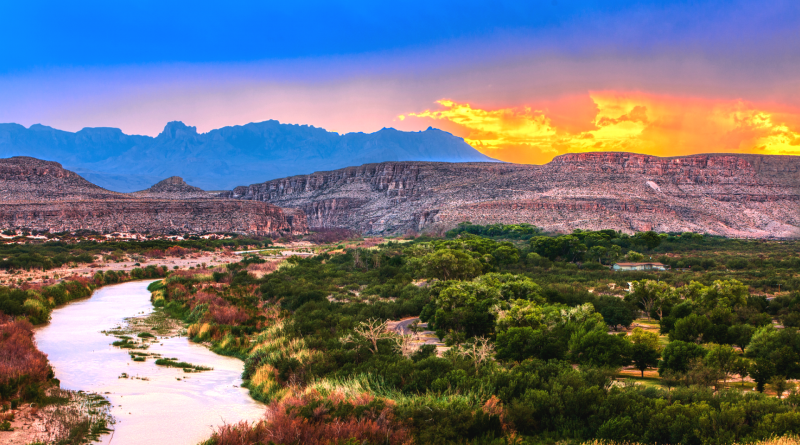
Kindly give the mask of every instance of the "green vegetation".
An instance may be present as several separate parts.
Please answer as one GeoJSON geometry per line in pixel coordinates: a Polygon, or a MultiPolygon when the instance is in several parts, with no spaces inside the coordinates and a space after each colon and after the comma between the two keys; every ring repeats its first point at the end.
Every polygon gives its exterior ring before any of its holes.
{"type": "MultiPolygon", "coordinates": [[[[27,243],[17,244],[15,239],[5,243],[0,243],[0,270],[28,270],[33,269],[48,270],[70,264],[93,263],[96,256],[102,256],[112,260],[120,258],[124,255],[136,254],[153,258],[161,258],[170,253],[180,254],[192,251],[213,251],[223,248],[241,248],[248,247],[259,248],[271,245],[270,238],[257,239],[238,236],[232,239],[216,240],[208,240],[199,238],[180,241],[162,240],[103,242],[78,238],[74,240],[50,241],[39,243],[27,243]]],[[[57,236],[65,234],[52,234],[57,236]]]]}
{"type": "Polygon", "coordinates": [[[155,361],[155,365],[169,367],[182,368],[186,372],[196,372],[212,370],[212,368],[199,365],[195,365],[185,362],[180,362],[175,359],[165,358],[160,358],[155,361]]]}
{"type": "Polygon", "coordinates": [[[417,443],[505,443],[513,438],[519,443],[593,440],[660,443],[728,443],[759,440],[800,431],[799,396],[789,390],[787,379],[800,377],[800,341],[795,322],[800,295],[798,243],[727,240],[693,234],[659,234],[648,232],[629,236],[612,231],[578,231],[569,235],[547,236],[534,229],[520,236],[506,226],[491,228],[464,224],[443,239],[420,238],[410,243],[389,242],[376,247],[347,249],[344,253],[290,259],[275,271],[258,279],[246,271],[249,259],[209,276],[199,272],[175,274],[152,287],[154,303],[191,324],[187,332],[196,341],[210,342],[215,351],[245,359],[244,379],[252,395],[289,417],[264,421],[251,427],[222,428],[208,443],[236,443],[244,437],[274,437],[289,426],[325,435],[334,421],[349,424],[349,438],[370,442],[369,418],[356,413],[371,399],[385,418],[382,443],[402,443],[410,438],[417,443]],[[386,321],[418,316],[448,347],[422,346],[386,329],[386,321]],[[622,258],[656,260],[674,266],[667,272],[613,272],[606,266],[622,258]],[[783,398],[738,390],[746,376],[752,376],[758,389],[783,394],[783,398]],[[746,267],[727,267],[732,258],[745,258],[746,267]],[[320,418],[318,411],[340,413],[320,418]]]}
{"type": "MultiPolygon", "coordinates": [[[[315,437],[330,437],[334,443],[544,443],[592,440],[659,443],[726,443],[755,441],[800,432],[800,398],[790,382],[800,376],[800,243],[732,240],[695,234],[659,234],[648,231],[631,236],[608,230],[549,235],[528,225],[490,226],[462,224],[443,239],[427,238],[344,249],[342,253],[291,258],[278,265],[252,254],[222,268],[175,271],[150,266],[135,273],[106,273],[45,288],[0,288],[0,311],[41,324],[54,306],[89,294],[95,286],[146,276],[164,278],[149,287],[159,317],[172,316],[189,324],[188,335],[195,341],[207,343],[216,352],[245,360],[243,379],[253,397],[269,404],[274,417],[252,425],[230,425],[219,430],[208,443],[267,442],[289,431],[311,444],[315,437]],[[387,328],[386,321],[418,316],[426,325],[412,327],[438,337],[442,343],[424,345],[387,328]],[[659,261],[671,267],[666,271],[613,272],[609,265],[622,261],[659,261]],[[272,272],[255,278],[252,271],[272,272]]],[[[10,398],[20,398],[26,387],[41,388],[50,368],[40,356],[33,385],[4,380],[10,398]]],[[[148,354],[133,349],[155,339],[149,332],[136,331],[116,340],[139,362],[148,354]]],[[[204,369],[175,359],[156,357],[156,364],[195,371],[204,369]]],[[[131,251],[146,252],[154,246],[131,242],[131,251]]],[[[80,243],[68,246],[65,254],[79,256],[80,243]]],[[[24,325],[13,329],[15,338],[25,337],[24,325]]]]}
{"type": "Polygon", "coordinates": [[[144,268],[137,268],[128,273],[124,271],[107,271],[103,273],[97,272],[91,280],[80,277],[72,277],[67,280],[57,284],[49,286],[23,288],[15,287],[0,286],[0,313],[15,317],[20,316],[24,317],[34,324],[40,324],[48,321],[53,308],[77,299],[89,297],[95,288],[107,284],[112,284],[136,279],[155,278],[164,277],[165,271],[162,267],[148,266],[144,268]]]}

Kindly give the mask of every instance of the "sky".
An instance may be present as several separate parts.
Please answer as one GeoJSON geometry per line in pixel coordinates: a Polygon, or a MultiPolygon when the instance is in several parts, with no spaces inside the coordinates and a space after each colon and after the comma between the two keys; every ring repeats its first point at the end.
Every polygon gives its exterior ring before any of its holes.
{"type": "Polygon", "coordinates": [[[179,120],[204,132],[220,127],[274,119],[287,123],[312,125],[339,132],[371,132],[387,127],[416,132],[431,126],[451,132],[490,157],[512,162],[543,163],[562,153],[590,151],[627,151],[664,156],[717,152],[800,155],[800,1],[575,1],[557,0],[516,2],[430,1],[381,2],[149,1],[0,2],[0,122],[13,122],[28,126],[38,123],[73,132],[85,127],[117,127],[130,134],[158,135],[168,121],[179,120]]]}

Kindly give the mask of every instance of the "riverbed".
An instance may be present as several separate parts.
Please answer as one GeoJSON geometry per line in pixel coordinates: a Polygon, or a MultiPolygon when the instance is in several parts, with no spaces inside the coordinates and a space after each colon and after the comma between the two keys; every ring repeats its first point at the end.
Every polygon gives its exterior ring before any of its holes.
{"type": "Polygon", "coordinates": [[[99,393],[111,402],[111,413],[116,421],[113,434],[102,436],[101,443],[115,445],[138,444],[195,444],[209,437],[214,427],[246,420],[256,421],[263,416],[265,406],[249,397],[247,390],[241,387],[242,361],[217,355],[200,345],[194,344],[184,337],[163,338],[151,345],[147,351],[194,364],[211,367],[211,371],[186,373],[180,369],[156,366],[152,357],[143,362],[134,362],[126,350],[110,346],[117,338],[100,333],[123,325],[123,318],[145,315],[153,311],[147,286],[151,281],[137,281],[103,287],[86,300],[74,302],[53,311],[51,323],[36,330],[35,336],[39,347],[47,355],[63,388],[99,393]]]}

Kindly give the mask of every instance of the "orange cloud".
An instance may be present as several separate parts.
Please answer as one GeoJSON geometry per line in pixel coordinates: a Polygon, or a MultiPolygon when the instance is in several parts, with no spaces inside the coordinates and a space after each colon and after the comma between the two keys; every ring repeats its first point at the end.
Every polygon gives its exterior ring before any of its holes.
{"type": "MultiPolygon", "coordinates": [[[[782,109],[778,106],[759,106],[743,101],[718,101],[700,98],[682,98],[635,93],[601,91],[588,94],[596,108],[593,120],[580,126],[555,124],[549,109],[536,109],[532,107],[515,107],[490,110],[473,107],[469,104],[444,99],[437,102],[443,109],[404,114],[399,119],[413,118],[434,120],[463,138],[466,142],[487,155],[506,161],[526,163],[543,163],[562,153],[594,151],[627,151],[664,156],[676,156],[696,153],[725,152],[800,155],[800,111],[782,109]],[[579,126],[586,129],[576,131],[579,126]]],[[[585,105],[579,112],[586,116],[585,105]]]]}

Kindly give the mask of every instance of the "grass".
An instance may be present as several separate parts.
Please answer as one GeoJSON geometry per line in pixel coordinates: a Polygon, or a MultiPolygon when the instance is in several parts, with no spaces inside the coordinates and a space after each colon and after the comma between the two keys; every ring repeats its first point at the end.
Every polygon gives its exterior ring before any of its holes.
{"type": "Polygon", "coordinates": [[[186,372],[195,372],[208,371],[214,368],[191,364],[186,362],[182,362],[176,361],[178,359],[163,358],[155,360],[155,364],[159,366],[182,368],[186,372]]]}

